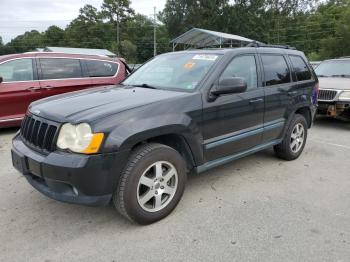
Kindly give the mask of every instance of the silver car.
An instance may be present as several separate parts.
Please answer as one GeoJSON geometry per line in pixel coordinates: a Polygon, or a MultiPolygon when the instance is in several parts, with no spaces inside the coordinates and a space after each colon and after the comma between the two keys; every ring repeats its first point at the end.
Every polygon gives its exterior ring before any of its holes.
{"type": "Polygon", "coordinates": [[[318,103],[319,105],[318,110],[318,114],[321,114],[340,119],[345,120],[350,120],[350,57],[342,57],[342,58],[327,60],[323,61],[315,70],[316,73],[319,79],[319,87],[318,103]]]}

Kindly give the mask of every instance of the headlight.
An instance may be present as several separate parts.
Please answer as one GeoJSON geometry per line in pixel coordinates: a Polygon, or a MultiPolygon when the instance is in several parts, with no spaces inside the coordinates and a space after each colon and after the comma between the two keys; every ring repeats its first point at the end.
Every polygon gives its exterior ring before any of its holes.
{"type": "Polygon", "coordinates": [[[90,125],[86,123],[82,123],[77,125],[73,125],[69,123],[67,123],[62,126],[58,137],[57,144],[58,148],[63,149],[68,149],[74,152],[88,154],[92,154],[98,152],[103,140],[104,134],[102,133],[92,133],[90,125]]]}
{"type": "Polygon", "coordinates": [[[344,101],[350,101],[350,91],[345,91],[341,93],[339,97],[339,100],[344,101]]]}

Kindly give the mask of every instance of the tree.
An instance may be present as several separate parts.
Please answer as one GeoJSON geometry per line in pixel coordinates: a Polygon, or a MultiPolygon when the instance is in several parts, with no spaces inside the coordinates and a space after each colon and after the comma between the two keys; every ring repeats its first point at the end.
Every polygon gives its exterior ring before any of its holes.
{"type": "Polygon", "coordinates": [[[64,30],[56,26],[50,26],[44,33],[43,38],[43,42],[45,46],[64,46],[66,45],[66,41],[65,32],[64,30]]]}
{"type": "Polygon", "coordinates": [[[43,47],[44,46],[43,41],[43,34],[39,32],[36,30],[31,30],[33,31],[26,32],[22,35],[20,35],[15,38],[9,43],[6,45],[9,47],[15,52],[19,53],[21,52],[32,51],[39,47],[43,47]]]}
{"type": "MultiPolygon", "coordinates": [[[[287,44],[295,47],[315,59],[322,59],[346,55],[350,55],[350,0],[209,0],[167,0],[164,10],[157,15],[161,22],[157,26],[157,53],[167,52],[172,49],[168,41],[192,28],[197,27],[239,35],[267,43],[278,44],[287,44]]],[[[79,10],[79,15],[63,30],[56,26],[51,26],[43,33],[33,30],[20,35],[5,45],[0,40],[0,54],[31,51],[38,47],[54,45],[88,48],[106,48],[124,57],[130,62],[142,63],[153,56],[153,33],[154,21],[146,16],[139,14],[135,14],[130,5],[130,0],[104,0],[100,11],[94,6],[86,5],[79,10]]]]}
{"type": "Polygon", "coordinates": [[[221,30],[225,23],[224,19],[226,11],[229,7],[229,1],[227,0],[168,0],[163,11],[160,16],[161,20],[167,28],[169,35],[173,38],[194,27],[200,27],[215,30],[221,30]]]}
{"type": "Polygon", "coordinates": [[[120,38],[120,23],[125,22],[129,17],[135,13],[133,9],[130,6],[131,3],[130,0],[104,0],[102,4],[102,13],[103,17],[108,18],[110,22],[116,26],[117,36],[117,47],[119,50],[120,38]]]}
{"type": "Polygon", "coordinates": [[[127,58],[127,62],[130,63],[136,63],[137,59],[137,46],[132,43],[131,41],[127,40],[123,40],[120,44],[120,49],[121,57],[127,58]]]}
{"type": "Polygon", "coordinates": [[[78,17],[69,24],[66,29],[66,33],[67,45],[72,47],[91,48],[108,48],[110,44],[111,40],[113,36],[113,30],[112,25],[103,22],[102,14],[94,7],[90,5],[86,5],[80,9],[78,17]]]}

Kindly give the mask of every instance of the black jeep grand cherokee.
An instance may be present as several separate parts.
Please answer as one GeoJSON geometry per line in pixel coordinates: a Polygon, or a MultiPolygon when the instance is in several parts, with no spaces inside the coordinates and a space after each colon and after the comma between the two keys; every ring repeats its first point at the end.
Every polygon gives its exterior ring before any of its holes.
{"type": "Polygon", "coordinates": [[[60,201],[82,204],[103,205],[112,202],[125,217],[142,224],[152,223],[168,215],[175,207],[183,194],[187,173],[192,170],[201,172],[274,145],[277,156],[287,160],[297,159],[304,148],[307,136],[307,130],[311,127],[317,102],[318,80],[302,52],[290,49],[246,47],[237,49],[201,50],[178,52],[160,55],[144,65],[131,75],[119,86],[105,87],[53,97],[36,102],[31,105],[18,134],[14,137],[12,153],[13,164],[27,179],[32,186],[47,196],[60,201]]]}

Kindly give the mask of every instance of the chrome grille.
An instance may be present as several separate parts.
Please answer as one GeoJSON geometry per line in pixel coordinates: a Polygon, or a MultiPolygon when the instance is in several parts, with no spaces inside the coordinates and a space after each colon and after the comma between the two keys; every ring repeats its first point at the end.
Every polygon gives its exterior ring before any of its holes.
{"type": "Polygon", "coordinates": [[[319,91],[318,100],[331,101],[333,101],[337,94],[337,91],[333,90],[324,90],[320,89],[319,91]]]}
{"type": "Polygon", "coordinates": [[[58,128],[56,124],[50,123],[46,120],[31,116],[26,116],[22,122],[20,133],[22,137],[22,139],[26,144],[39,150],[51,152],[55,150],[55,139],[58,128]]]}

